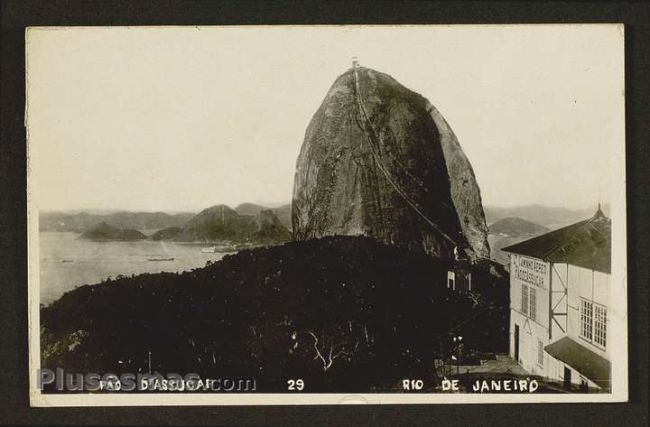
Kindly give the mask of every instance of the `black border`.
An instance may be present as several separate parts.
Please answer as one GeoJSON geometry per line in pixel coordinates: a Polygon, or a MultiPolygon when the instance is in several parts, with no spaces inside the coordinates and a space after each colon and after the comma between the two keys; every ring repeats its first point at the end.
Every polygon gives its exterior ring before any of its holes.
{"type": "Polygon", "coordinates": [[[649,182],[650,90],[648,75],[650,70],[650,7],[645,2],[402,2],[388,1],[306,2],[220,1],[86,0],[6,0],[1,3],[2,11],[0,196],[0,424],[183,425],[275,425],[442,424],[446,426],[483,425],[647,425],[648,421],[648,255],[649,182]],[[250,24],[329,24],[572,23],[625,23],[628,234],[630,404],[418,405],[353,406],[185,407],[75,408],[30,408],[28,396],[27,300],[26,186],[24,108],[24,31],[26,26],[47,25],[199,25],[250,24]]]}

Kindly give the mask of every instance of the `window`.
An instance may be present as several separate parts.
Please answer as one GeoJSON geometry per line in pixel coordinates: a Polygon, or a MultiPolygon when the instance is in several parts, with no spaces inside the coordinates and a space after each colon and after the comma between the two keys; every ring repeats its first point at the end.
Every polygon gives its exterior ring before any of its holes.
{"type": "Polygon", "coordinates": [[[529,300],[528,295],[529,297],[528,290],[528,286],[524,285],[522,285],[521,307],[521,311],[524,315],[528,315],[529,300]]]}
{"type": "Polygon", "coordinates": [[[581,320],[580,336],[590,341],[592,340],[593,330],[593,303],[584,299],[581,299],[580,322],[581,320]]]}
{"type": "Polygon", "coordinates": [[[580,336],[585,339],[601,347],[606,347],[607,311],[606,307],[589,300],[581,298],[580,313],[580,319],[581,323],[580,330],[580,336]]]}
{"type": "Polygon", "coordinates": [[[538,365],[543,367],[544,363],[544,346],[541,340],[538,340],[538,349],[537,347],[538,353],[538,365]]]}
{"type": "Polygon", "coordinates": [[[529,291],[529,299],[530,305],[529,316],[532,320],[536,320],[536,289],[530,286],[529,291]]]}
{"type": "Polygon", "coordinates": [[[455,289],[454,284],[454,280],[450,278],[449,280],[448,278],[448,288],[451,289],[455,289]]]}
{"type": "Polygon", "coordinates": [[[536,322],[537,307],[536,292],[536,288],[522,284],[521,305],[521,312],[536,322]]]}
{"type": "Polygon", "coordinates": [[[594,342],[598,345],[605,347],[606,345],[606,323],[607,311],[606,307],[594,303],[594,342]]]}

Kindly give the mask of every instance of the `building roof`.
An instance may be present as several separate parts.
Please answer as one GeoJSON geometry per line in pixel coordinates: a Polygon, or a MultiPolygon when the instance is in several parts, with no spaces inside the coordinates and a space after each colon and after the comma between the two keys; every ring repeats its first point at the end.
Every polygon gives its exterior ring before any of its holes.
{"type": "Polygon", "coordinates": [[[545,350],[548,354],[570,366],[584,376],[602,388],[609,390],[611,383],[611,365],[609,361],[568,337],[565,337],[545,347],[545,350]]]}
{"type": "Polygon", "coordinates": [[[503,251],[532,257],[555,263],[566,263],[607,273],[611,273],[611,220],[605,216],[599,208],[595,215],[591,218],[550,232],[522,242],[503,248],[503,251]]]}

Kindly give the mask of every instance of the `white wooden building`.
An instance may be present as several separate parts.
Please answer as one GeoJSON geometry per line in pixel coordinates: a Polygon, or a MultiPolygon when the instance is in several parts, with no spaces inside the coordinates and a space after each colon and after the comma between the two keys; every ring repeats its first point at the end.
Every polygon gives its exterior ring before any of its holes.
{"type": "Polygon", "coordinates": [[[502,249],[510,255],[510,356],[531,374],[542,376],[574,390],[600,389],[607,392],[611,386],[610,342],[611,318],[611,222],[599,209],[592,218],[502,249]]]}

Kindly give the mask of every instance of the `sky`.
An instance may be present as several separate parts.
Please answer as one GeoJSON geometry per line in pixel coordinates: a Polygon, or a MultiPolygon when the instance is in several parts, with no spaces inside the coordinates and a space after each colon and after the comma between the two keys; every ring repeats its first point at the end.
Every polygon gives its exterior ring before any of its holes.
{"type": "Polygon", "coordinates": [[[576,209],[610,201],[612,178],[624,140],[624,71],[622,26],[612,25],[483,26],[140,27],[34,28],[27,32],[27,112],[29,189],[31,203],[40,210],[116,209],[148,211],[196,211],[221,202],[233,206],[246,201],[276,206],[291,201],[296,160],[309,122],[335,79],[351,66],[351,57],[357,56],[361,65],[383,72],[430,100],[446,118],[472,165],[486,206],[513,206],[536,204],[576,209]]]}

